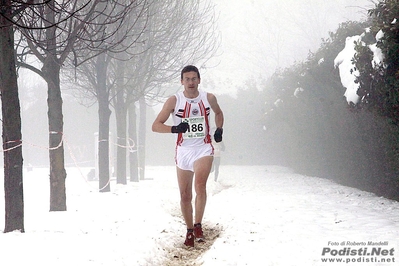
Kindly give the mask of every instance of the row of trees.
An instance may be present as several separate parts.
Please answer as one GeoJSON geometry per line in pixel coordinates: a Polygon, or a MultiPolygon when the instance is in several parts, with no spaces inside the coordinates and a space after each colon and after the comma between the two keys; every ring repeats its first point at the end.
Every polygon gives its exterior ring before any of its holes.
{"type": "MultiPolygon", "coordinates": [[[[192,1],[188,4],[175,1],[152,1],[148,0],[126,1],[73,1],[69,0],[57,1],[48,0],[38,3],[34,1],[2,1],[0,28],[2,29],[1,43],[9,48],[0,50],[3,57],[9,55],[9,60],[1,60],[2,73],[14,73],[10,76],[2,75],[1,83],[3,116],[3,137],[6,148],[12,147],[12,153],[8,149],[4,151],[6,210],[6,226],[4,232],[23,229],[22,153],[21,148],[20,123],[18,95],[15,66],[28,68],[40,76],[47,82],[49,137],[50,175],[50,211],[66,211],[66,202],[63,134],[64,130],[61,88],[62,77],[69,77],[69,82],[82,89],[99,104],[99,156],[98,161],[100,178],[99,187],[102,192],[109,191],[109,120],[111,113],[110,106],[114,107],[117,119],[118,143],[123,149],[118,150],[117,179],[119,183],[126,183],[126,153],[127,139],[135,140],[136,120],[133,105],[139,100],[144,107],[146,97],[155,98],[160,96],[159,84],[175,77],[182,65],[200,60],[205,63],[216,51],[218,44],[217,32],[213,26],[215,18],[211,5],[206,1],[192,1]],[[36,58],[37,64],[27,64],[32,57],[36,58]],[[13,28],[17,30],[14,51],[13,28]],[[12,91],[12,99],[6,98],[8,90],[12,91]],[[129,138],[127,134],[127,117],[129,117],[129,138]],[[18,159],[12,154],[18,151],[18,159]],[[61,75],[61,71],[65,71],[66,75],[61,75]],[[7,118],[13,119],[7,124],[7,118]],[[12,79],[14,86],[9,86],[12,79]]],[[[132,157],[132,171],[137,170],[137,158],[132,157]]],[[[145,120],[145,112],[140,112],[140,121],[145,120]]],[[[131,178],[137,180],[137,173],[132,172],[131,178]]],[[[145,146],[142,139],[138,146],[145,146]]]]}
{"type": "Polygon", "coordinates": [[[299,172],[304,174],[329,177],[341,183],[370,191],[390,198],[399,199],[399,159],[399,129],[397,125],[399,96],[398,85],[398,34],[396,21],[398,6],[397,1],[386,0],[378,3],[375,9],[370,10],[368,20],[364,22],[348,22],[341,24],[339,28],[326,39],[315,53],[311,53],[305,62],[300,62],[289,68],[279,71],[266,84],[266,99],[276,99],[267,103],[263,123],[266,129],[265,134],[274,140],[276,136],[285,140],[280,145],[280,161],[299,172]],[[376,45],[382,49],[385,56],[384,65],[378,68],[372,66],[372,53],[368,46],[359,43],[357,56],[353,59],[360,74],[357,80],[360,85],[358,93],[362,100],[356,106],[352,103],[348,105],[343,96],[345,91],[341,84],[338,70],[334,68],[334,60],[345,44],[346,37],[364,34],[363,42],[376,43],[375,35],[381,29],[385,35],[376,45]],[[365,29],[371,29],[370,33],[365,29]]]}
{"type": "MultiPolygon", "coordinates": [[[[100,124],[99,131],[100,145],[99,157],[100,191],[109,191],[109,180],[107,163],[108,151],[104,152],[108,145],[107,141],[109,129],[110,107],[114,108],[116,116],[117,132],[117,157],[116,174],[118,183],[126,184],[126,147],[131,145],[130,139],[137,146],[132,149],[138,148],[140,177],[144,179],[144,162],[145,124],[139,124],[139,140],[136,144],[136,125],[135,103],[139,104],[140,116],[139,123],[145,123],[146,117],[145,107],[147,102],[157,101],[157,98],[162,97],[162,87],[176,77],[176,72],[187,62],[205,62],[215,54],[218,43],[217,33],[214,28],[215,23],[211,5],[201,6],[199,2],[191,2],[189,11],[187,4],[174,2],[166,3],[161,3],[154,1],[147,9],[147,18],[139,23],[144,29],[136,39],[136,44],[128,49],[121,52],[107,52],[91,60],[86,61],[78,71],[79,78],[73,85],[77,84],[81,91],[85,92],[85,96],[90,100],[98,102],[99,106],[100,124]]],[[[136,153],[130,152],[130,177],[132,181],[138,181],[136,153]]]]}

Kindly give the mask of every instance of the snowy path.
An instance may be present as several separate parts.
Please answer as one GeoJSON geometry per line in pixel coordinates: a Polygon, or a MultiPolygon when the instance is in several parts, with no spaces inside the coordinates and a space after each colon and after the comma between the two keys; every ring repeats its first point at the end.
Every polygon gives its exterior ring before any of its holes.
{"type": "MultiPolygon", "coordinates": [[[[174,167],[147,167],[147,180],[125,186],[112,184],[112,193],[97,193],[97,182],[87,183],[76,169],[68,169],[67,195],[68,199],[68,212],[48,213],[48,169],[38,169],[24,174],[25,196],[25,235],[16,232],[0,235],[0,265],[80,265],[292,265],[337,265],[342,263],[320,261],[324,258],[396,260],[384,263],[370,262],[357,262],[348,265],[399,265],[398,245],[399,233],[399,203],[377,197],[372,194],[341,186],[324,179],[297,175],[285,168],[274,166],[221,166],[220,182],[215,183],[210,176],[208,203],[203,223],[206,228],[212,228],[213,240],[206,246],[198,246],[192,251],[182,248],[185,230],[180,214],[178,193],[174,167]],[[324,248],[336,249],[349,248],[353,249],[366,248],[373,250],[368,241],[376,242],[383,241],[376,248],[389,249],[395,248],[393,256],[339,256],[321,255],[324,248]],[[334,242],[344,242],[346,246],[335,246],[334,242]]],[[[4,192],[0,190],[0,206],[4,206],[4,192]]],[[[4,229],[4,220],[0,219],[0,229],[4,229]]],[[[4,217],[4,208],[0,208],[0,217],[4,217]]]]}

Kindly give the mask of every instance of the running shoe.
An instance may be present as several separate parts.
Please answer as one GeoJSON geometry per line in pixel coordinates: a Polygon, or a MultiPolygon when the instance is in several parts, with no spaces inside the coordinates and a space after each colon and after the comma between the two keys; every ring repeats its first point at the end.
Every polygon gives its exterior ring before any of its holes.
{"type": "Polygon", "coordinates": [[[198,223],[194,225],[194,233],[195,237],[198,242],[202,242],[204,237],[203,236],[203,232],[201,223],[198,223]]]}
{"type": "Polygon", "coordinates": [[[195,237],[193,230],[188,230],[186,235],[186,239],[184,243],[184,244],[189,247],[194,247],[194,243],[195,237]]]}

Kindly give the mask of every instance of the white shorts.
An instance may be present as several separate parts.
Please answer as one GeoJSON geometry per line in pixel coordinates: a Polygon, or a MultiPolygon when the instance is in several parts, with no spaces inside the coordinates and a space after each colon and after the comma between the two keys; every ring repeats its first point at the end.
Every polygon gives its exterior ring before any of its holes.
{"type": "Polygon", "coordinates": [[[210,144],[206,144],[202,146],[192,147],[186,147],[178,146],[176,147],[176,151],[175,158],[176,166],[183,170],[188,170],[193,172],[194,170],[194,165],[195,161],[203,157],[208,156],[213,156],[214,152],[214,147],[210,144]]]}

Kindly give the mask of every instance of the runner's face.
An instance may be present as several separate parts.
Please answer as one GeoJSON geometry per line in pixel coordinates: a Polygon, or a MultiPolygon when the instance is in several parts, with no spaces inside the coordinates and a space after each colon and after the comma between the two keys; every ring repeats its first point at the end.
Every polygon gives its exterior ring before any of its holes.
{"type": "Polygon", "coordinates": [[[200,84],[200,80],[196,72],[192,71],[193,72],[189,72],[183,73],[183,78],[181,81],[181,83],[187,91],[191,92],[199,90],[198,89],[198,85],[200,84]]]}

